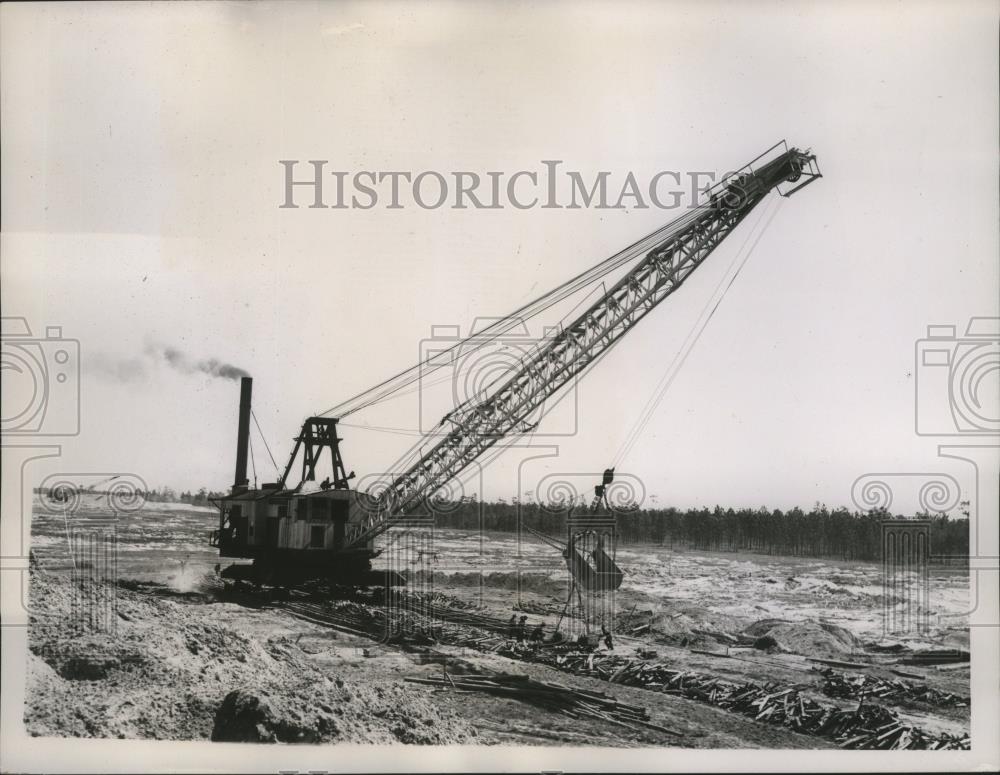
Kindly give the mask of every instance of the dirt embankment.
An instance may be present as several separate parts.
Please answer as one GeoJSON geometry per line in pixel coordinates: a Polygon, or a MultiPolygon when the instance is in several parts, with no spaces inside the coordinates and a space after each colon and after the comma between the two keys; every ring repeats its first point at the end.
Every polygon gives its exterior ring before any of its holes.
{"type": "Polygon", "coordinates": [[[229,603],[205,606],[152,598],[119,587],[112,593],[115,612],[104,631],[73,631],[80,602],[69,579],[39,571],[31,579],[32,614],[30,624],[25,723],[30,735],[274,742],[424,743],[443,744],[472,741],[477,733],[455,713],[429,701],[426,693],[394,679],[351,681],[310,664],[287,635],[266,636],[243,632],[225,621],[229,603]]]}

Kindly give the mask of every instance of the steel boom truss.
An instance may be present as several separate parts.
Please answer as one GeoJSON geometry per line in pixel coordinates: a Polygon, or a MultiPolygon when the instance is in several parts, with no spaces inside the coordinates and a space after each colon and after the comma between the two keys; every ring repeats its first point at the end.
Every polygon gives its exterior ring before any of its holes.
{"type": "Polygon", "coordinates": [[[523,368],[483,400],[462,405],[445,417],[453,429],[380,492],[369,516],[346,537],[350,546],[362,544],[391,527],[394,517],[403,517],[506,436],[524,431],[531,416],[546,401],[598,359],[662,301],[678,289],[770,191],[783,183],[807,179],[783,195],[793,193],[819,176],[813,155],[792,148],[754,172],[749,164],[746,173],[737,176],[694,213],[677,220],[683,225],[654,247],[603,296],[525,361],[523,368]]]}

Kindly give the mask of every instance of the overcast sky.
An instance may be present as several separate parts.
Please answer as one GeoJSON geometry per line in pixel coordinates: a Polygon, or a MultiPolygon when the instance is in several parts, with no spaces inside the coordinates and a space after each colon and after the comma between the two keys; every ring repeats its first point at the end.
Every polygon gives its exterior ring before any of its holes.
{"type": "MultiPolygon", "coordinates": [[[[255,412],[280,466],[303,419],[416,362],[433,325],[469,326],[476,315],[501,316],[672,219],[678,212],[649,209],[279,209],[284,197],[282,159],[323,159],[339,170],[541,171],[541,160],[560,159],[568,169],[647,179],[658,171],[731,170],[781,139],[816,152],[824,178],[759,216],[772,221],[619,470],[639,477],[661,505],[851,505],[851,483],[867,472],[952,472],[970,487],[967,469],[937,456],[937,440],[914,433],[915,344],[930,323],[965,326],[970,317],[998,315],[996,6],[992,3],[684,3],[616,4],[113,4],[4,5],[0,10],[2,90],[2,299],[4,316],[25,316],[37,335],[53,324],[81,343],[82,429],[44,471],[134,472],[154,486],[223,489],[232,482],[238,384],[171,369],[145,352],[152,343],[239,366],[255,376],[255,412]]],[[[757,219],[756,214],[672,297],[640,324],[579,386],[574,434],[530,439],[535,448],[509,451],[469,491],[510,498],[558,470],[587,479],[611,463],[757,219]]],[[[388,467],[415,437],[343,427],[345,462],[361,476],[388,467]]],[[[349,421],[414,431],[421,426],[416,394],[349,421]]],[[[275,478],[260,442],[253,448],[260,479],[275,478]]]]}

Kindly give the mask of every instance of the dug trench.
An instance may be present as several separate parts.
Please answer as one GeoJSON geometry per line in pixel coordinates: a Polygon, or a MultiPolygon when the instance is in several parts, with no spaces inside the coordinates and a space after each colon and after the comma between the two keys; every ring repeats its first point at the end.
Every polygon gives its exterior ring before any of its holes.
{"type": "Polygon", "coordinates": [[[789,695],[820,706],[819,713],[857,713],[857,675],[831,681],[831,667],[791,661],[789,655],[723,656],[656,644],[657,657],[634,645],[613,656],[530,646],[507,638],[497,616],[447,595],[437,595],[428,622],[420,619],[428,610],[410,607],[411,634],[386,642],[385,601],[331,600],[329,591],[303,591],[265,605],[255,598],[225,599],[210,582],[201,592],[178,594],[153,584],[118,583],[113,591],[115,615],[113,628],[76,632],[68,628],[78,596],[69,577],[34,569],[31,578],[31,609],[25,725],[32,735],[266,742],[464,744],[555,744],[629,747],[778,748],[829,748],[872,733],[896,747],[963,746],[968,710],[959,696],[943,716],[925,713],[941,704],[941,696],[919,697],[898,688],[887,704],[865,703],[863,725],[843,725],[848,738],[775,722],[778,705],[787,713],[789,695]],[[747,693],[758,683],[765,694],[744,698],[775,709],[765,718],[715,700],[735,681],[747,693]],[[680,691],[634,680],[635,665],[683,674],[680,691]],[[705,697],[698,696],[698,682],[708,677],[718,682],[705,697]]]}

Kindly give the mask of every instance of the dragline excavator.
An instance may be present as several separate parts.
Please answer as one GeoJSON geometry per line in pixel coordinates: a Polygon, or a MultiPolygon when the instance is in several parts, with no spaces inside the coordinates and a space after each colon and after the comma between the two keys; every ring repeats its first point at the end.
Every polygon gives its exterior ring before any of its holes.
{"type": "Polygon", "coordinates": [[[355,473],[346,471],[340,449],[337,422],[368,399],[384,394],[384,382],[336,410],[305,419],[287,464],[277,482],[251,488],[246,474],[251,414],[251,379],[242,380],[235,480],[230,494],[220,501],[219,527],[209,538],[222,557],[253,559],[253,565],[234,565],[223,572],[223,577],[280,583],[321,576],[350,584],[385,583],[387,576],[371,570],[376,538],[402,520],[428,506],[435,494],[501,440],[530,431],[541,407],[604,355],[662,301],[672,294],[772,191],[788,197],[821,176],[813,153],[787,147],[783,141],[706,191],[695,208],[579,277],[596,277],[635,262],[616,282],[584,311],[523,358],[514,372],[447,414],[438,427],[447,429],[433,445],[415,451],[376,487],[364,493],[349,487],[355,473]],[[305,492],[303,484],[314,480],[325,449],[330,451],[332,473],[315,492],[305,492]],[[301,476],[296,484],[290,478],[301,450],[301,476]]]}

